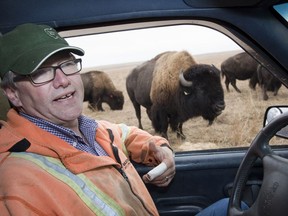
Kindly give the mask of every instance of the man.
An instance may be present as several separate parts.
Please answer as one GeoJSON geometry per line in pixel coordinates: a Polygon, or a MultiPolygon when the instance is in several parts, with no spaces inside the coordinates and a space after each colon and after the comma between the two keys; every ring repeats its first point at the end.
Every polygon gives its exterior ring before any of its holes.
{"type": "Polygon", "coordinates": [[[1,215],[97,215],[158,215],[157,210],[143,182],[154,184],[158,186],[168,186],[175,174],[175,166],[173,153],[166,139],[158,136],[153,136],[142,130],[122,124],[113,124],[106,121],[96,121],[81,115],[84,92],[80,72],[82,68],[81,59],[74,57],[84,55],[84,51],[77,47],[70,46],[53,28],[44,25],[24,24],[19,26],[12,31],[0,37],[0,66],[1,86],[13,107],[8,112],[6,122],[0,121],[0,209],[1,215]],[[130,159],[148,166],[156,166],[161,164],[161,172],[152,179],[146,174],[141,178],[131,163],[130,159]]]}

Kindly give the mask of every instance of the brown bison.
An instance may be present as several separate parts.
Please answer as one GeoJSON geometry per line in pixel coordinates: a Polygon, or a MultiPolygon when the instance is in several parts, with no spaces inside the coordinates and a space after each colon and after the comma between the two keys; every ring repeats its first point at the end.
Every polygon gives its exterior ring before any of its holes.
{"type": "Polygon", "coordinates": [[[225,107],[223,90],[220,79],[220,71],[214,66],[202,64],[197,64],[191,55],[185,51],[180,52],[166,52],[158,55],[154,58],[143,63],[131,71],[126,80],[126,86],[128,94],[133,104],[139,124],[139,128],[143,128],[141,122],[141,113],[140,106],[144,106],[156,132],[167,138],[167,131],[169,124],[173,131],[177,131],[177,137],[186,138],[182,130],[182,126],[184,122],[193,117],[200,116],[209,121],[210,126],[214,119],[222,112],[225,107]]]}
{"type": "Polygon", "coordinates": [[[84,101],[88,101],[89,104],[89,108],[93,109],[97,109],[96,108],[100,111],[104,111],[103,106],[102,108],[102,103],[106,103],[110,106],[111,110],[122,110],[123,108],[124,101],[124,97],[122,92],[116,89],[112,81],[109,76],[105,73],[101,71],[92,71],[85,73],[81,74],[82,82],[83,80],[84,90],[84,101]]]}
{"type": "Polygon", "coordinates": [[[278,93],[280,86],[281,88],[282,83],[275,77],[264,67],[259,64],[257,68],[258,81],[260,88],[261,86],[263,96],[263,100],[268,100],[268,98],[267,91],[271,91],[274,92],[274,96],[276,96],[278,93]]]}
{"type": "Polygon", "coordinates": [[[221,68],[222,76],[226,76],[225,82],[226,88],[229,93],[229,86],[230,82],[231,84],[237,92],[241,93],[241,92],[236,85],[236,80],[245,80],[250,79],[249,84],[250,88],[255,89],[255,87],[258,81],[257,76],[257,67],[259,63],[247,53],[243,52],[230,57],[221,63],[221,68]]]}

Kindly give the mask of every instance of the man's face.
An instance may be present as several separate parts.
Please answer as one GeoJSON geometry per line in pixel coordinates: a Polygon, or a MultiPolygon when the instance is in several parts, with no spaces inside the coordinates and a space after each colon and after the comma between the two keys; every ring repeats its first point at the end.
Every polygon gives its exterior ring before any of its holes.
{"type": "MultiPolygon", "coordinates": [[[[29,80],[24,80],[16,83],[17,88],[15,92],[16,99],[14,105],[21,108],[19,110],[33,116],[39,117],[59,125],[64,125],[69,124],[78,118],[82,111],[84,92],[83,84],[79,73],[67,76],[58,68],[56,71],[55,78],[51,82],[38,86],[33,85],[29,80]]],[[[41,66],[42,67],[56,66],[68,60],[74,59],[73,57],[67,54],[60,54],[62,53],[54,55],[45,61],[41,66]]]]}

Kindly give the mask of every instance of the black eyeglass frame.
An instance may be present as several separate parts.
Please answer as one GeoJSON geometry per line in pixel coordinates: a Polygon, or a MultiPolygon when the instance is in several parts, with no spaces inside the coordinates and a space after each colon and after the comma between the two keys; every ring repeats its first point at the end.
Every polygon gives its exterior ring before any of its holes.
{"type": "Polygon", "coordinates": [[[34,73],[26,75],[18,75],[13,78],[13,80],[14,82],[23,81],[23,79],[27,78],[35,85],[42,85],[50,82],[55,79],[56,71],[58,69],[59,69],[67,76],[73,75],[80,72],[82,69],[82,59],[80,58],[76,58],[78,59],[68,60],[56,66],[43,67],[39,68],[35,71],[37,74],[37,70],[42,69],[48,68],[52,68],[53,70],[53,78],[44,82],[38,83],[33,80],[32,76],[34,73]],[[66,74],[63,70],[61,66],[64,64],[67,64],[69,62],[73,62],[77,65],[79,62],[80,64],[80,68],[79,70],[69,74],[66,74]]]}

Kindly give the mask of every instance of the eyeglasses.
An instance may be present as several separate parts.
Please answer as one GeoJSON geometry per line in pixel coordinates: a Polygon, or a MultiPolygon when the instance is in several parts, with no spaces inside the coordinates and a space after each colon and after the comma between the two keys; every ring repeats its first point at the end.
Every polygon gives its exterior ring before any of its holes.
{"type": "Polygon", "coordinates": [[[40,84],[44,84],[54,80],[56,74],[56,70],[59,69],[67,76],[75,74],[81,71],[82,67],[82,60],[80,59],[75,59],[73,60],[69,60],[64,62],[57,66],[43,67],[38,69],[34,72],[32,74],[26,75],[22,75],[14,77],[13,81],[16,82],[24,79],[22,78],[24,77],[28,77],[31,81],[32,83],[37,85],[40,84]]]}

